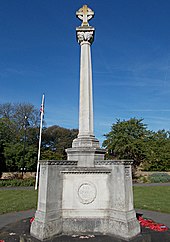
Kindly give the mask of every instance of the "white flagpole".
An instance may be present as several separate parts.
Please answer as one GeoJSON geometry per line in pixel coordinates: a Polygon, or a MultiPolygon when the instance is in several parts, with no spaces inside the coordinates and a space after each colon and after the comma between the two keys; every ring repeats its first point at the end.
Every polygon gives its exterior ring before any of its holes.
{"type": "Polygon", "coordinates": [[[40,125],[39,140],[38,156],[37,168],[36,179],[35,185],[35,189],[36,191],[38,187],[39,173],[39,164],[40,156],[41,142],[42,128],[43,119],[44,111],[44,95],[43,93],[42,100],[41,108],[40,112],[41,110],[40,125]]]}

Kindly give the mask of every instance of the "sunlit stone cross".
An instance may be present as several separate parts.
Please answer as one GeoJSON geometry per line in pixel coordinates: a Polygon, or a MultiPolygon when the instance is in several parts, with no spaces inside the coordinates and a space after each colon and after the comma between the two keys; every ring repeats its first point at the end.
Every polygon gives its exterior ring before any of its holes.
{"type": "Polygon", "coordinates": [[[79,9],[76,13],[76,15],[79,19],[83,21],[82,24],[82,26],[89,26],[88,20],[92,19],[94,15],[94,13],[91,9],[86,6],[88,5],[84,5],[83,7],[79,9]]]}
{"type": "Polygon", "coordinates": [[[101,149],[99,142],[95,137],[94,133],[93,116],[93,93],[92,86],[93,88],[92,79],[92,71],[91,50],[91,46],[94,40],[94,36],[95,30],[93,26],[89,26],[88,20],[92,19],[94,15],[93,11],[85,5],[77,11],[76,15],[82,22],[81,26],[76,28],[77,40],[80,45],[81,50],[80,53],[80,84],[79,107],[79,132],[77,138],[73,140],[72,147],[66,150],[67,154],[67,160],[74,160],[78,161],[78,167],[94,167],[94,160],[104,160],[105,150],[101,149]]]}

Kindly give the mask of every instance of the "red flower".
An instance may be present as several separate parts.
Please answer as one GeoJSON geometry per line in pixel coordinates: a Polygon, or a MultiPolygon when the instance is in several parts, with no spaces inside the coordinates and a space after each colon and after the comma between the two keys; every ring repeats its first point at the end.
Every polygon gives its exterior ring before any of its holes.
{"type": "Polygon", "coordinates": [[[168,229],[168,227],[163,224],[156,223],[152,220],[148,219],[145,219],[142,217],[140,215],[138,219],[141,226],[148,228],[152,230],[161,232],[163,231],[167,231],[168,229]]]}
{"type": "MultiPolygon", "coordinates": [[[[33,222],[35,218],[33,216],[30,220],[30,224],[31,223],[33,222]]],[[[1,242],[1,241],[0,240],[0,242],[1,242]]]]}

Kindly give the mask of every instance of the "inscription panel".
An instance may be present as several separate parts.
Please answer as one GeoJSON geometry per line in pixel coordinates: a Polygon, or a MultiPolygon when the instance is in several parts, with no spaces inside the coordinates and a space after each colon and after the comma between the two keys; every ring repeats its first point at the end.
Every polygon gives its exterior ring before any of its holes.
{"type": "Polygon", "coordinates": [[[88,204],[92,203],[95,199],[96,198],[97,192],[96,188],[94,184],[87,182],[85,182],[81,184],[78,189],[78,195],[80,202],[84,204],[88,204]]]}

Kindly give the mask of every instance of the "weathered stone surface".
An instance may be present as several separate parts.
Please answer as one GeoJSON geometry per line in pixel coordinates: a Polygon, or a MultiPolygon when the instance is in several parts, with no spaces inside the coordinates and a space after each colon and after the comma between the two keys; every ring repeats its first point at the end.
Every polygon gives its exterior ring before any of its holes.
{"type": "Polygon", "coordinates": [[[109,234],[127,239],[129,239],[140,233],[140,226],[136,218],[133,203],[132,178],[131,169],[132,161],[115,161],[111,160],[107,161],[104,160],[105,150],[101,149],[99,145],[99,141],[95,138],[93,128],[93,106],[92,83],[91,51],[90,47],[94,39],[94,28],[88,25],[88,21],[91,17],[93,12],[86,5],[77,12],[78,17],[83,20],[82,26],[77,28],[77,39],[81,49],[80,80],[80,94],[79,117],[79,132],[78,137],[72,142],[72,148],[67,149],[67,161],[40,161],[40,180],[38,202],[38,207],[35,216],[35,220],[31,226],[31,234],[38,239],[42,240],[61,233],[67,234],[96,233],[109,234]]]}
{"type": "Polygon", "coordinates": [[[43,240],[57,234],[64,233],[69,234],[73,232],[76,233],[84,233],[88,232],[95,233],[111,234],[125,238],[131,238],[140,233],[140,227],[136,217],[133,205],[132,179],[131,172],[131,161],[109,161],[95,161],[95,167],[76,167],[74,162],[66,167],[65,162],[59,161],[48,162],[42,161],[41,163],[39,192],[38,207],[35,216],[35,220],[31,227],[31,234],[35,237],[43,240]]]}
{"type": "Polygon", "coordinates": [[[107,184],[108,182],[108,178],[110,174],[110,170],[101,171],[93,170],[91,173],[89,167],[88,171],[83,172],[83,169],[77,173],[73,173],[63,172],[63,201],[62,206],[63,214],[63,218],[88,218],[103,217],[108,216],[109,200],[109,189],[107,184]]]}
{"type": "MultiPolygon", "coordinates": [[[[58,165],[58,161],[56,161],[57,165],[54,165],[54,161],[50,163],[47,161],[42,161],[40,166],[40,179],[39,183],[38,202],[37,210],[35,215],[35,219],[31,226],[31,235],[41,240],[43,240],[50,237],[54,235],[60,234],[62,231],[62,193],[63,187],[62,178],[58,165]]],[[[59,163],[62,164],[62,161],[59,163]]]]}
{"type": "Polygon", "coordinates": [[[125,221],[117,220],[113,218],[105,217],[107,218],[103,218],[97,217],[99,218],[80,218],[70,219],[72,218],[63,219],[63,230],[64,234],[70,234],[70,235],[74,233],[81,234],[86,234],[90,233],[95,234],[106,234],[121,237],[119,238],[129,239],[134,237],[138,234],[140,233],[140,228],[137,223],[137,220],[135,219],[129,221],[125,221]]]}
{"type": "Polygon", "coordinates": [[[123,220],[112,218],[109,219],[108,228],[107,226],[108,231],[107,234],[111,234],[117,236],[118,236],[125,239],[130,239],[134,237],[140,233],[140,227],[138,222],[136,218],[134,217],[133,219],[129,220],[123,220]]]}
{"type": "Polygon", "coordinates": [[[94,167],[94,163],[96,159],[97,160],[104,159],[105,151],[105,150],[98,148],[90,147],[92,148],[77,147],[79,148],[71,148],[67,149],[67,159],[70,160],[74,160],[78,161],[78,166],[83,167],[94,167]]]}
{"type": "MultiPolygon", "coordinates": [[[[105,151],[104,149],[100,149],[99,141],[95,138],[94,134],[93,119],[93,99],[92,80],[92,76],[91,53],[91,45],[94,41],[94,37],[95,29],[87,24],[82,24],[82,26],[76,28],[77,40],[80,45],[81,50],[80,65],[80,90],[79,113],[79,133],[77,139],[73,140],[72,147],[66,150],[67,154],[67,160],[78,160],[78,166],[82,166],[94,167],[94,160],[104,159],[105,151]]],[[[94,11],[90,10],[86,5],[77,12],[77,15],[80,19],[84,12],[85,20],[90,19],[90,14],[94,11]]],[[[82,16],[82,21],[84,18],[82,16]]]]}
{"type": "Polygon", "coordinates": [[[97,217],[99,218],[67,218],[63,219],[63,232],[66,234],[71,234],[75,233],[80,234],[86,234],[91,233],[89,234],[101,233],[99,234],[105,233],[106,230],[108,226],[108,220],[107,218],[103,218],[97,217]]]}
{"type": "Polygon", "coordinates": [[[62,233],[62,223],[61,219],[48,221],[46,220],[40,220],[36,218],[35,219],[32,223],[30,233],[32,236],[42,241],[51,237],[55,235],[58,235],[62,233]]]}

